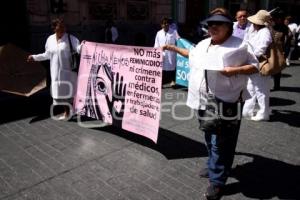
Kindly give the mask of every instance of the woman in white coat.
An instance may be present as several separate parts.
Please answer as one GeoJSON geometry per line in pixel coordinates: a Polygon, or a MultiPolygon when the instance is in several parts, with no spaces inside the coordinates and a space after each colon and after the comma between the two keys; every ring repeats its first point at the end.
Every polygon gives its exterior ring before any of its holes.
{"type": "MultiPolygon", "coordinates": [[[[258,73],[250,75],[248,80],[247,89],[251,96],[251,98],[245,101],[243,109],[243,116],[252,120],[257,121],[269,120],[269,106],[270,86],[271,76],[263,76],[258,73]],[[256,103],[256,99],[259,107],[255,116],[254,114],[254,110],[256,103]]],[[[272,41],[272,37],[270,31],[266,26],[271,18],[269,12],[265,10],[260,10],[254,15],[247,18],[252,24],[249,29],[245,36],[244,40],[246,40],[253,48],[254,54],[260,61],[260,57],[266,53],[267,49],[272,41]]]]}
{"type": "MultiPolygon", "coordinates": [[[[60,105],[64,107],[64,114],[57,119],[64,120],[69,118],[71,113],[73,97],[76,91],[77,73],[71,70],[71,54],[68,36],[65,25],[62,19],[54,19],[51,24],[54,34],[50,35],[47,40],[45,46],[45,52],[40,54],[28,56],[28,62],[50,60],[51,89],[51,93],[53,100],[53,105],[60,105]]],[[[78,39],[72,35],[70,35],[70,40],[74,49],[79,53],[80,51],[80,44],[78,39]]]]}
{"type": "MultiPolygon", "coordinates": [[[[155,39],[154,47],[156,48],[158,47],[162,47],[165,45],[175,45],[177,40],[180,38],[177,31],[173,29],[171,29],[169,23],[169,19],[165,18],[163,18],[161,22],[161,28],[157,33],[155,39]]],[[[163,84],[169,83],[171,87],[175,86],[175,82],[176,60],[176,53],[168,50],[163,51],[163,71],[162,84],[165,85],[163,84]]]]}

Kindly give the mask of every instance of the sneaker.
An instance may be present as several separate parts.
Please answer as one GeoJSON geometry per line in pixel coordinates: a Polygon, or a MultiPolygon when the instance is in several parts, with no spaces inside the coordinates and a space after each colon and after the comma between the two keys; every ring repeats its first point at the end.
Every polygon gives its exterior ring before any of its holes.
{"type": "Polygon", "coordinates": [[[65,113],[64,112],[61,116],[57,117],[57,120],[62,121],[68,121],[71,117],[69,114],[65,113]]]}
{"type": "Polygon", "coordinates": [[[253,116],[253,114],[247,113],[243,113],[242,117],[245,119],[250,120],[253,116]]]}
{"type": "Polygon", "coordinates": [[[199,176],[202,178],[209,178],[208,168],[204,168],[199,171],[199,176]]]}
{"type": "Polygon", "coordinates": [[[175,86],[177,84],[173,81],[171,81],[170,84],[171,87],[175,86]]]}
{"type": "Polygon", "coordinates": [[[290,62],[289,59],[286,59],[286,65],[289,66],[290,66],[290,62]]]}
{"type": "Polygon", "coordinates": [[[57,119],[60,121],[64,121],[68,118],[67,117],[63,115],[63,116],[58,117],[57,119]]]}
{"type": "Polygon", "coordinates": [[[223,191],[223,187],[211,185],[207,188],[206,194],[205,192],[204,196],[205,196],[207,200],[217,200],[221,198],[223,191]]]}
{"type": "Polygon", "coordinates": [[[269,117],[262,117],[258,116],[255,116],[251,117],[251,120],[254,121],[269,121],[269,117]]]}

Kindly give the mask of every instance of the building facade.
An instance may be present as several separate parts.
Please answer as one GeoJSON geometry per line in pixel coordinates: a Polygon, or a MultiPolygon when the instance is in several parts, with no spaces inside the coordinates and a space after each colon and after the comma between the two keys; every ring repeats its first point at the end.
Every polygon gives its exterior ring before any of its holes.
{"type": "Polygon", "coordinates": [[[160,20],[164,17],[172,18],[179,24],[179,33],[186,38],[192,38],[195,33],[195,29],[199,22],[206,17],[209,11],[216,7],[226,7],[234,15],[239,8],[247,8],[251,13],[255,13],[258,9],[265,9],[269,10],[278,6],[283,9],[286,13],[293,15],[298,20],[300,20],[297,12],[300,10],[300,0],[11,0],[9,1],[1,1],[0,14],[0,19],[3,26],[0,31],[0,43],[11,42],[15,43],[34,52],[40,52],[47,37],[51,34],[50,21],[56,17],[63,17],[68,27],[69,31],[81,39],[98,42],[104,42],[104,28],[106,20],[113,19],[117,26],[120,34],[119,43],[131,45],[140,44],[147,46],[152,46],[156,32],[160,29],[160,20]],[[137,43],[137,39],[142,39],[142,43],[137,43]]]}
{"type": "Polygon", "coordinates": [[[142,44],[149,46],[153,44],[156,31],[160,28],[159,24],[162,17],[172,17],[172,9],[174,1],[170,0],[86,0],[27,0],[28,17],[29,19],[32,34],[31,38],[33,49],[37,49],[38,45],[34,40],[39,41],[34,38],[43,37],[37,29],[49,26],[49,22],[56,17],[63,17],[68,27],[69,31],[82,40],[100,42],[104,42],[104,34],[105,24],[108,19],[114,20],[119,32],[119,44],[137,44],[139,39],[143,39],[142,44]]]}

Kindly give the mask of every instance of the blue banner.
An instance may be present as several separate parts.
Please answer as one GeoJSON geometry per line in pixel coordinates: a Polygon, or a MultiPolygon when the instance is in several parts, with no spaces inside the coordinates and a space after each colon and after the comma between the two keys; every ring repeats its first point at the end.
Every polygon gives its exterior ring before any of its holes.
{"type": "MultiPolygon", "coordinates": [[[[179,54],[177,54],[176,72],[176,84],[183,86],[188,87],[189,73],[190,69],[189,68],[188,62],[188,58],[184,57],[179,54]]],[[[185,39],[180,38],[180,39],[177,40],[177,46],[181,48],[189,49],[193,47],[194,46],[193,43],[192,43],[185,39]]]]}

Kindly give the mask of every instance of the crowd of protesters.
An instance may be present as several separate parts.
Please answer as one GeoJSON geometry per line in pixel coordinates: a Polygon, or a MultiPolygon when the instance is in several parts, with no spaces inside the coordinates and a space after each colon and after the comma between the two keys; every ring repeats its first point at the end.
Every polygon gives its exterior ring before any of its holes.
{"type": "MultiPolygon", "coordinates": [[[[205,139],[208,153],[207,168],[200,169],[200,176],[208,178],[210,183],[206,191],[205,195],[207,199],[218,199],[222,196],[226,182],[230,172],[240,127],[240,120],[225,120],[215,125],[217,128],[201,128],[206,122],[202,119],[208,109],[210,111],[209,103],[212,95],[216,102],[223,105],[223,110],[229,107],[233,104],[237,105],[240,100],[243,106],[242,113],[244,118],[256,121],[268,121],[271,113],[269,103],[271,75],[263,75],[259,73],[259,62],[262,56],[266,55],[269,47],[272,42],[280,43],[286,59],[286,63],[289,67],[292,53],[296,47],[299,30],[298,26],[292,22],[292,16],[286,16],[282,10],[276,9],[270,12],[266,10],[259,10],[255,15],[249,16],[247,10],[241,9],[236,12],[236,21],[234,23],[227,10],[223,8],[216,8],[210,12],[210,16],[205,20],[200,23],[207,27],[207,38],[199,42],[194,49],[190,50],[179,48],[174,45],[167,44],[163,48],[164,50],[173,51],[189,58],[190,71],[187,105],[198,112],[200,127],[204,132],[205,139]],[[236,66],[224,66],[223,71],[213,71],[205,70],[198,64],[200,60],[206,58],[206,53],[215,52],[215,57],[222,56],[229,49],[239,48],[244,45],[247,46],[249,57],[246,63],[236,66]],[[228,82],[232,84],[225,86],[228,82]]],[[[274,83],[274,90],[280,90],[280,85],[281,71],[273,75],[274,83]]],[[[236,62],[241,58],[236,57],[236,62]]],[[[230,111],[234,112],[235,108],[230,111]]]]}
{"type": "MultiPolygon", "coordinates": [[[[166,18],[161,19],[161,29],[157,31],[153,47],[163,49],[163,84],[168,83],[172,86],[175,86],[176,53],[188,57],[191,71],[189,81],[187,105],[197,111],[200,124],[205,123],[201,119],[208,108],[207,102],[211,96],[228,108],[231,113],[238,114],[237,106],[243,105],[242,116],[247,119],[258,121],[268,121],[270,117],[270,110],[269,101],[271,76],[262,76],[259,72],[259,58],[265,54],[269,46],[273,41],[271,30],[282,33],[280,39],[285,50],[286,62],[289,66],[293,57],[298,59],[296,52],[300,43],[298,38],[300,29],[293,20],[292,16],[286,15],[280,8],[271,12],[264,10],[260,10],[255,14],[250,16],[246,9],[237,10],[234,20],[226,9],[218,8],[211,11],[209,16],[201,22],[200,30],[205,32],[205,37],[201,38],[193,49],[189,50],[176,47],[176,40],[180,38],[177,25],[166,18]],[[229,50],[236,50],[245,47],[247,56],[246,62],[237,57],[235,61],[241,63],[237,66],[225,66],[222,71],[205,70],[197,64],[209,53],[221,58],[229,50]]],[[[214,129],[205,129],[204,133],[208,154],[207,167],[200,171],[200,176],[209,178],[210,183],[205,193],[206,199],[219,199],[223,194],[226,182],[229,176],[234,158],[235,150],[237,144],[241,120],[240,118],[232,120],[224,120],[214,129]]],[[[59,99],[64,89],[62,82],[69,81],[76,87],[76,82],[72,77],[77,75],[70,68],[70,53],[65,44],[72,43],[77,52],[80,52],[81,45],[77,38],[68,34],[62,20],[56,19],[52,24],[54,34],[47,39],[44,53],[29,56],[27,60],[31,62],[49,59],[50,63],[52,83],[51,87],[54,105],[72,101],[73,95],[66,99],[59,99]],[[67,41],[70,36],[72,41],[67,41]]],[[[118,29],[112,20],[108,20],[105,29],[105,42],[117,44],[119,36],[118,29]]],[[[280,90],[280,82],[281,72],[273,75],[274,83],[273,90],[280,90]]],[[[66,106],[62,119],[67,119],[71,112],[66,106]]]]}

